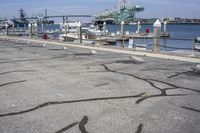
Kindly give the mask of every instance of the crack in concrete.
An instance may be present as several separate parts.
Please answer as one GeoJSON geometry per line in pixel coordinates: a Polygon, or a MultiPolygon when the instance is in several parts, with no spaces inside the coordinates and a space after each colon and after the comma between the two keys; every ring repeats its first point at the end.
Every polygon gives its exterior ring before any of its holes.
{"type": "Polygon", "coordinates": [[[185,109],[196,112],[200,113],[200,110],[188,107],[184,106],[181,106],[181,108],[185,109]]]}
{"type": "Polygon", "coordinates": [[[188,75],[195,76],[199,76],[200,73],[193,71],[187,71],[183,72],[176,72],[176,74],[166,77],[168,78],[172,78],[182,75],[188,75]]]}
{"type": "Polygon", "coordinates": [[[144,97],[137,100],[136,103],[137,104],[138,104],[145,100],[152,98],[158,97],[162,97],[165,96],[163,97],[180,96],[184,96],[188,94],[167,94],[167,90],[172,90],[179,89],[188,90],[200,93],[200,91],[198,90],[193,89],[180,86],[175,85],[171,83],[166,82],[159,80],[144,78],[128,73],[116,71],[111,69],[106,65],[109,64],[113,64],[111,63],[105,63],[100,65],[103,66],[105,70],[107,70],[109,72],[115,73],[123,75],[125,75],[141,80],[146,82],[152,86],[154,88],[160,91],[160,94],[153,95],[147,96],[144,97]],[[160,88],[153,83],[154,82],[156,82],[168,85],[169,86],[171,86],[171,88],[163,88],[165,89],[160,88]]]}
{"type": "Polygon", "coordinates": [[[101,83],[103,84],[99,84],[94,87],[97,87],[106,86],[110,84],[108,83],[101,83]]]}
{"type": "Polygon", "coordinates": [[[12,73],[25,72],[35,72],[37,70],[15,70],[13,71],[9,71],[0,73],[0,75],[3,75],[12,73]]]}
{"type": "Polygon", "coordinates": [[[54,105],[67,104],[72,103],[76,103],[87,102],[96,101],[111,100],[125,99],[134,98],[143,97],[141,96],[145,94],[146,93],[141,93],[137,95],[124,96],[112,97],[93,98],[89,99],[71,100],[73,101],[56,101],[48,102],[44,103],[32,108],[25,110],[17,112],[8,113],[4,114],[0,114],[0,117],[3,117],[17,115],[27,113],[33,111],[43,108],[47,106],[54,105]]]}
{"type": "Polygon", "coordinates": [[[143,69],[139,71],[152,71],[156,70],[154,71],[161,70],[165,70],[163,71],[167,70],[165,71],[172,70],[181,70],[185,71],[185,69],[176,69],[164,68],[152,68],[148,69],[143,69]]]}
{"type": "Polygon", "coordinates": [[[88,121],[88,117],[86,116],[85,115],[79,123],[79,128],[81,132],[82,133],[88,133],[88,132],[85,127],[85,126],[88,121]]]}
{"type": "Polygon", "coordinates": [[[86,125],[88,121],[88,117],[86,116],[84,116],[79,123],[78,121],[77,121],[59,130],[54,133],[63,133],[63,132],[68,130],[77,125],[79,125],[79,129],[81,132],[82,133],[90,133],[86,130],[85,125],[86,125]]]}
{"type": "Polygon", "coordinates": [[[20,81],[8,82],[9,83],[0,84],[0,88],[1,87],[14,84],[25,82],[28,80],[22,80],[20,81]]]}
{"type": "Polygon", "coordinates": [[[142,132],[143,124],[141,122],[137,128],[137,131],[134,133],[141,133],[142,132]]]}
{"type": "Polygon", "coordinates": [[[58,131],[54,132],[57,133],[64,133],[62,132],[66,131],[75,126],[78,125],[79,122],[77,122],[79,121],[75,122],[63,128],[58,131]]]}

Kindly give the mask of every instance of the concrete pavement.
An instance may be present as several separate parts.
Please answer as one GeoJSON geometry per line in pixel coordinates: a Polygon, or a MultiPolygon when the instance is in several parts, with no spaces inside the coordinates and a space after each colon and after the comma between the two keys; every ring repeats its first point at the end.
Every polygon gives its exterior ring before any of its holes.
{"type": "Polygon", "coordinates": [[[186,62],[171,60],[148,57],[141,55],[133,58],[128,54],[110,52],[97,50],[97,54],[92,54],[90,49],[68,46],[65,51],[62,46],[48,44],[45,48],[41,43],[34,43],[28,44],[22,41],[21,42],[0,40],[0,45],[0,133],[53,133],[57,132],[76,133],[139,133],[198,133],[200,130],[200,73],[192,71],[191,67],[195,66],[197,63],[186,62]]]}

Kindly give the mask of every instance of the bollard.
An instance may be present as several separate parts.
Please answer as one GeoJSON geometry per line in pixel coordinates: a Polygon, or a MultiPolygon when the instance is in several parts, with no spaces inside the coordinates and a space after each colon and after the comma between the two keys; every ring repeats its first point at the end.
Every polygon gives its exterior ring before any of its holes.
{"type": "Polygon", "coordinates": [[[161,24],[159,20],[156,20],[156,21],[153,26],[154,28],[153,44],[153,51],[155,52],[159,52],[160,50],[160,36],[161,28],[161,24]]]}
{"type": "Polygon", "coordinates": [[[106,23],[105,21],[103,24],[103,32],[105,36],[107,32],[106,33],[107,30],[106,23]]]}
{"type": "Polygon", "coordinates": [[[136,33],[139,34],[140,33],[141,25],[139,24],[141,24],[139,20],[138,22],[137,29],[136,33]]]}
{"type": "Polygon", "coordinates": [[[124,24],[125,24],[123,20],[121,23],[121,36],[122,40],[121,47],[124,47],[124,24]]]}
{"type": "Polygon", "coordinates": [[[81,22],[78,22],[77,32],[79,40],[79,43],[82,44],[82,29],[81,22]]]}
{"type": "Polygon", "coordinates": [[[164,35],[167,35],[167,21],[164,21],[164,30],[163,28],[164,35]]]}

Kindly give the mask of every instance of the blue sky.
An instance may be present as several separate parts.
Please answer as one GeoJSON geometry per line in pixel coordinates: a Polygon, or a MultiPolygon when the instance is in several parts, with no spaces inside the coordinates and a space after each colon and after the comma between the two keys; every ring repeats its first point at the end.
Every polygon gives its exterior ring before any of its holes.
{"type": "MultiPolygon", "coordinates": [[[[113,8],[118,5],[118,0],[0,0],[0,17],[6,17],[4,16],[10,17],[18,15],[18,12],[19,8],[24,8],[29,16],[33,14],[37,14],[41,12],[43,12],[46,7],[48,10],[49,15],[78,14],[94,14],[99,11],[101,11],[105,9],[108,9],[113,8]]],[[[141,5],[145,7],[145,11],[141,13],[137,14],[137,17],[142,17],[146,18],[155,17],[163,18],[164,17],[168,17],[172,18],[178,16],[185,18],[200,18],[200,0],[126,0],[130,3],[132,3],[141,5]]]]}

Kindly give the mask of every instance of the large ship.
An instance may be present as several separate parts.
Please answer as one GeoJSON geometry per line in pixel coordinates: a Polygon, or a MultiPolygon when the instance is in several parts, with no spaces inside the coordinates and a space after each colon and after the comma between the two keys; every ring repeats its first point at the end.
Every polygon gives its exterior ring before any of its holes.
{"type": "Polygon", "coordinates": [[[12,20],[14,24],[14,27],[21,27],[28,26],[29,22],[26,18],[26,14],[23,9],[20,9],[19,12],[19,18],[14,19],[12,20]]]}
{"type": "Polygon", "coordinates": [[[136,14],[137,13],[143,11],[144,11],[144,7],[143,7],[139,5],[129,4],[128,5],[126,0],[120,0],[119,3],[119,7],[116,9],[112,10],[110,9],[106,9],[105,11],[97,13],[95,16],[95,20],[94,20],[95,25],[102,25],[105,21],[108,24],[120,24],[123,20],[126,24],[133,23],[135,22],[136,14]]]}

